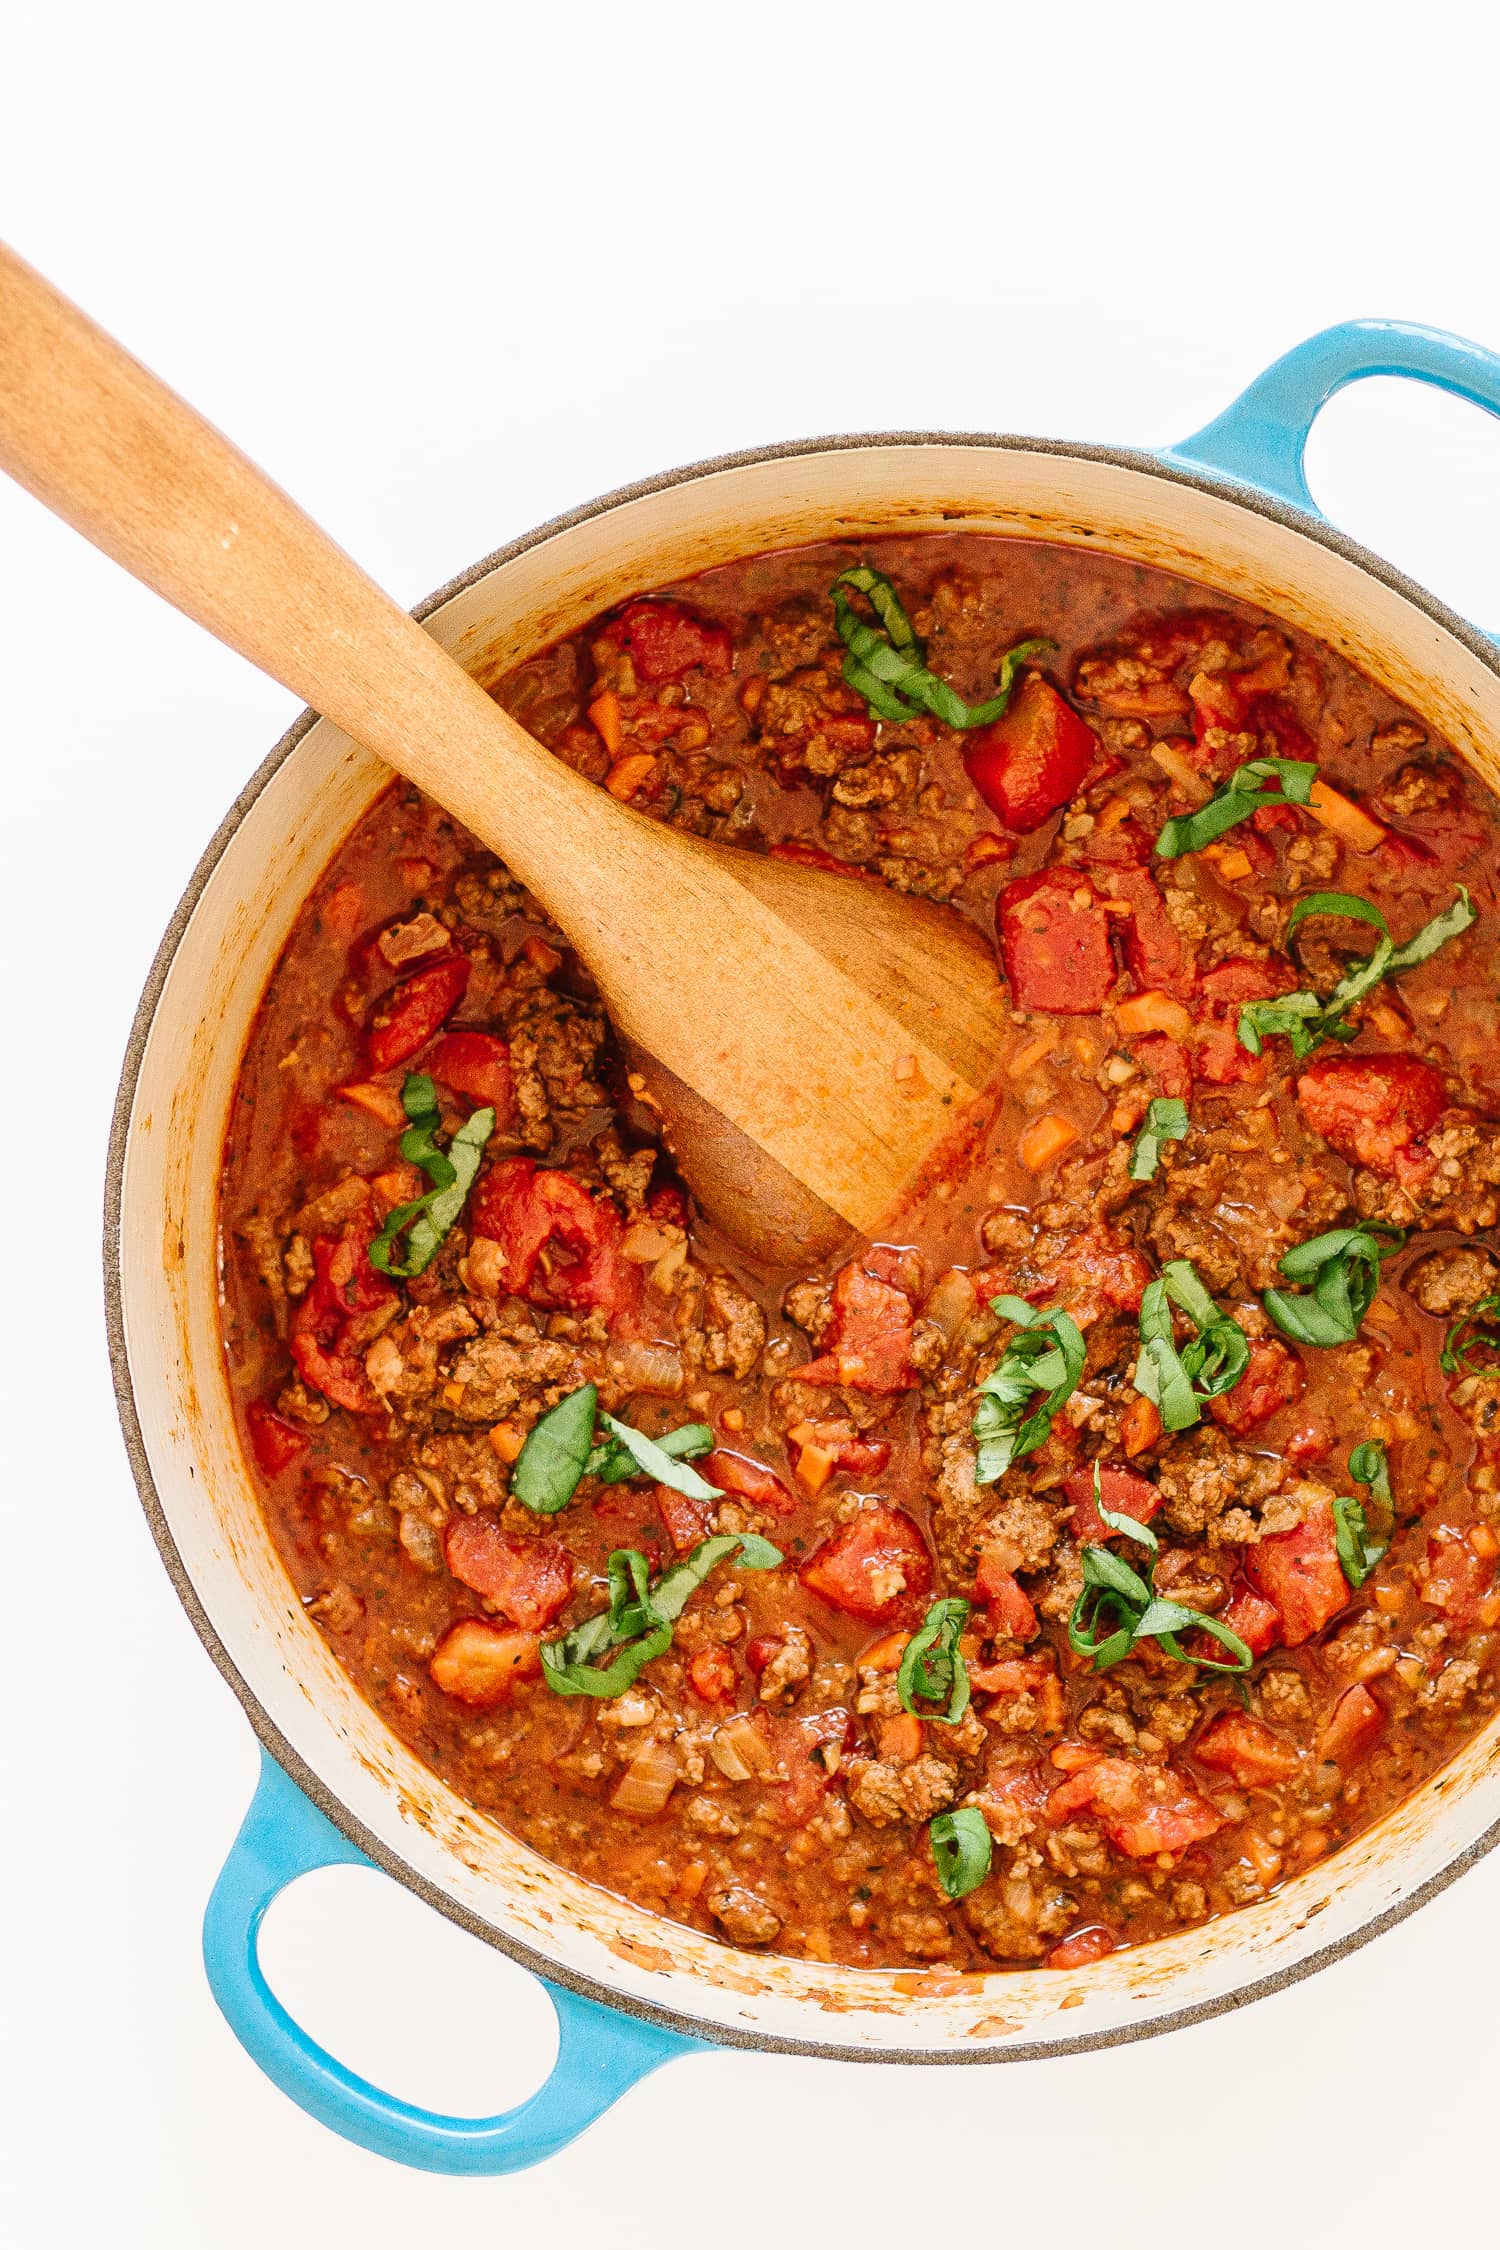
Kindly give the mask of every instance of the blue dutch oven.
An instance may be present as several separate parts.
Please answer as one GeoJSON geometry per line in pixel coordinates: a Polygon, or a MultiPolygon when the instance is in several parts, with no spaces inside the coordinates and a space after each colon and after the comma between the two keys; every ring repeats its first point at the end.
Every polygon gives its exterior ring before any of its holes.
{"type": "MultiPolygon", "coordinates": [[[[217,1325],[216,1196],[220,1146],[237,1064],[266,978],[312,880],[385,781],[385,768],[310,712],[271,754],[216,834],[164,938],[135,1022],[116,1108],[109,1167],[106,1272],[115,1385],[134,1472],[165,1563],[212,1657],[238,1694],[266,1752],[259,1790],[207,1907],[203,1949],[214,1996],[242,2045],[291,2099],[342,2136],[400,2162],[451,2173],[509,2172],[562,2148],[638,2079],[693,2047],[720,2043],[862,2060],[945,2063],[1030,2059],[1171,2029],[1302,1976],[1409,1912],[1495,1842],[1500,1805],[1494,1726],[1366,1837],[1235,1916],[1068,1974],[1031,1969],[970,1978],[857,1970],[743,1954],[604,1894],[534,1855],[456,1797],[364,1705],[303,1612],[271,1542],[235,1438],[217,1325]],[[302,2031],[266,1984],[256,1946],[266,1908],[299,1875],[330,1864],[376,1865],[542,1977],[558,2014],[559,2058],[542,2088],[515,2109],[487,2119],[437,2115],[395,2099],[350,2071],[302,2031]]],[[[1258,603],[1333,647],[1415,709],[1494,787],[1500,782],[1500,664],[1488,639],[1324,522],[1303,477],[1304,446],[1317,411],[1345,384],[1373,375],[1413,377],[1500,413],[1500,359],[1456,338],[1410,325],[1365,320],[1328,329],[1283,357],[1197,435],[1157,455],[1012,438],[913,434],[814,441],[707,463],[614,495],[544,528],[471,570],[419,611],[429,629],[486,682],[626,594],[750,552],[824,538],[961,527],[1105,549],[1258,603]]]]}

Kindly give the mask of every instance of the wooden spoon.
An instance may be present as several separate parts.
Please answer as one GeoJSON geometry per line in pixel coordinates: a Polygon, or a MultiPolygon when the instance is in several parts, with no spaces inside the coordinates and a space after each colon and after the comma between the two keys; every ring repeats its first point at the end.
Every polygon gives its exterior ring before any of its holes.
{"type": "Polygon", "coordinates": [[[542,748],[283,494],[215,430],[25,264],[0,245],[0,466],[124,567],[407,776],[500,855],[554,917],[592,973],[662,1118],[668,1146],[708,1215],[750,1250],[774,1260],[810,1260],[880,1226],[925,1158],[993,1075],[1004,1019],[992,951],[959,915],[881,888],[690,837],[625,808],[542,748]]]}

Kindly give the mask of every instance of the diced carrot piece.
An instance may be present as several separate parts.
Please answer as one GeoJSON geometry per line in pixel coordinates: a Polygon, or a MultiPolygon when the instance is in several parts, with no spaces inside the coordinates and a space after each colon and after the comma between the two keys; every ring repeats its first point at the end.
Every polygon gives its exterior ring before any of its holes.
{"type": "Polygon", "coordinates": [[[1221,879],[1230,882],[1239,882],[1253,872],[1252,862],[1241,846],[1221,847],[1217,852],[1210,851],[1215,860],[1216,871],[1221,879]]]}
{"type": "Polygon", "coordinates": [[[857,1661],[860,1670],[897,1671],[904,1652],[912,1637],[910,1631],[898,1630],[884,1635],[861,1653],[857,1661]]]}
{"type": "Polygon", "coordinates": [[[833,1473],[839,1457],[837,1444],[817,1443],[815,1436],[818,1424],[799,1424],[788,1432],[788,1443],[793,1452],[793,1464],[798,1480],[809,1493],[815,1494],[824,1487],[833,1473]]]}
{"type": "Polygon", "coordinates": [[[1055,1051],[1059,1035],[1054,1027],[1043,1031],[1025,1043],[1010,1059],[1005,1066],[1008,1076],[1020,1078],[1055,1051]]]}
{"type": "Polygon", "coordinates": [[[972,872],[983,866],[1008,862],[1015,854],[1016,847],[1013,841],[986,830],[973,837],[965,849],[964,860],[966,871],[972,872]]]}
{"type": "Polygon", "coordinates": [[[422,1194],[425,1184],[424,1177],[416,1166],[403,1163],[373,1177],[369,1184],[377,1214],[383,1218],[393,1210],[413,1200],[422,1194]]]}
{"type": "Polygon", "coordinates": [[[902,1764],[912,1764],[921,1754],[923,1743],[922,1721],[913,1714],[904,1711],[881,1719],[878,1732],[880,1758],[902,1764]]]}
{"type": "Polygon", "coordinates": [[[605,689],[588,705],[588,715],[613,759],[619,756],[623,741],[621,708],[619,696],[613,690],[605,689]]]}
{"type": "Polygon", "coordinates": [[[1151,990],[1121,1002],[1115,1012],[1118,1029],[1126,1038],[1158,1033],[1179,1040],[1189,1036],[1193,1028],[1193,1020],[1188,1010],[1161,990],[1151,990]]]}
{"type": "Polygon", "coordinates": [[[618,758],[610,768],[605,781],[606,790],[619,801],[628,802],[643,787],[653,774],[658,762],[655,754],[648,752],[632,752],[618,758]]]}
{"type": "Polygon", "coordinates": [[[1380,846],[1387,833],[1385,827],[1352,801],[1318,778],[1312,783],[1307,808],[1312,817],[1359,853],[1368,853],[1380,846]]]}
{"type": "Polygon", "coordinates": [[[1050,1762],[1062,1772],[1075,1773],[1102,1760],[1103,1752],[1081,1743],[1062,1743],[1054,1747],[1049,1754],[1050,1762]]]}
{"type": "Polygon", "coordinates": [[[502,1421],[493,1425],[489,1432],[489,1443],[498,1457],[506,1463],[513,1463],[518,1459],[525,1442],[525,1433],[514,1424],[502,1421]]]}
{"type": "Polygon", "coordinates": [[[507,1700],[516,1682],[540,1675],[539,1637],[536,1632],[502,1629],[476,1617],[460,1620],[443,1636],[429,1662],[429,1674],[443,1693],[475,1708],[490,1708],[507,1700]]]}
{"type": "Polygon", "coordinates": [[[1041,1172],[1057,1159],[1070,1144],[1079,1137],[1079,1129],[1070,1119],[1057,1112],[1048,1112],[1031,1122],[1023,1131],[1017,1144],[1017,1153],[1022,1166],[1034,1173],[1041,1172]]]}
{"type": "Polygon", "coordinates": [[[1126,1409],[1121,1426],[1121,1442],[1127,1458],[1134,1458],[1154,1444],[1161,1435],[1162,1423],[1158,1407],[1149,1399],[1136,1395],[1126,1409]]]}
{"type": "Polygon", "coordinates": [[[398,1090],[393,1086],[369,1082],[356,1082],[335,1088],[338,1098],[361,1108],[391,1130],[401,1129],[407,1122],[398,1090]]]}

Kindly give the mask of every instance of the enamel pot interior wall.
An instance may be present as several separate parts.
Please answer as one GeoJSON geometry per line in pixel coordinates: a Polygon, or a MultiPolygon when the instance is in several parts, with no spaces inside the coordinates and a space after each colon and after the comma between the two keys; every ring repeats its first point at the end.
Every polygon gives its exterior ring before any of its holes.
{"type": "MultiPolygon", "coordinates": [[[[1367,1837],[1257,1906],[1080,1973],[1012,1972],[983,1977],[865,1972],[739,1953],[604,1894],[543,1861],[463,1803],[392,1735],[351,1686],[302,1609],[273,1547],[239,1451],[219,1343],[215,1231],[218,1154],[236,1069],[260,993],[307,889],[386,779],[385,769],[324,721],[296,727],[234,808],[167,934],[129,1055],[116,1161],[120,1389],[138,1477],[168,1566],[204,1638],[271,1750],[332,1818],[375,1859],[455,1918],[564,1984],[725,2037],[873,2055],[976,2057],[1107,2039],[1214,2007],[1367,1933],[1481,1847],[1500,1814],[1500,1720],[1367,1837]]],[[[1319,638],[1411,705],[1494,785],[1500,780],[1500,684],[1478,638],[1369,558],[1256,500],[1227,498],[1146,458],[987,440],[882,439],[808,446],[716,464],[620,496],[541,532],[459,582],[429,608],[429,629],[486,683],[618,598],[746,553],[824,538],[962,528],[1083,545],[1163,567],[1263,606],[1319,638]]]]}

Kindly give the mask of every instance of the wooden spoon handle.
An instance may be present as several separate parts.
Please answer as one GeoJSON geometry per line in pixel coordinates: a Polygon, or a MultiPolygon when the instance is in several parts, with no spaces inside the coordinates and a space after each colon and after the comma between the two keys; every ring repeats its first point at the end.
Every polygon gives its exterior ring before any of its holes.
{"type": "Polygon", "coordinates": [[[14,254],[0,243],[0,466],[130,572],[397,768],[506,854],[517,873],[565,913],[552,872],[562,827],[572,853],[587,853],[590,836],[607,828],[618,852],[634,823],[619,805],[554,759],[488,697],[447,653],[233,445],[14,254]],[[495,838],[496,765],[504,771],[505,836],[495,838]]]}

